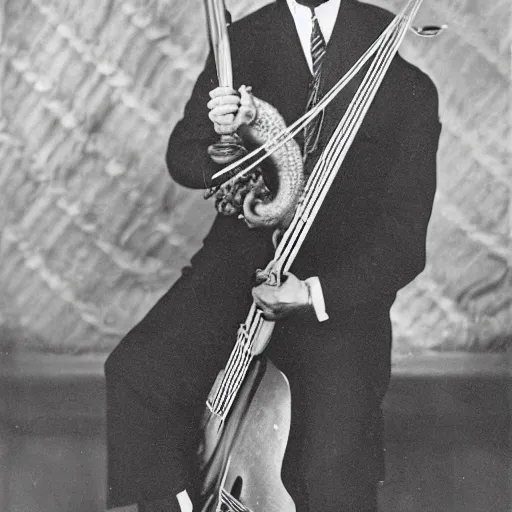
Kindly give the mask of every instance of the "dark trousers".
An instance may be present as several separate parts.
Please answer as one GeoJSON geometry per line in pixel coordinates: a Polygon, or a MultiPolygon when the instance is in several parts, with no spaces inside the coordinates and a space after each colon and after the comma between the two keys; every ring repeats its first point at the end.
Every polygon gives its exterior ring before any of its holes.
{"type": "MultiPolygon", "coordinates": [[[[235,340],[235,330],[231,336],[215,327],[211,311],[206,314],[198,305],[197,286],[183,278],[118,345],[106,362],[108,459],[108,509],[136,503],[149,512],[158,511],[161,502],[171,512],[177,503],[174,496],[185,489],[194,496],[196,470],[191,463],[199,440],[198,425],[204,409],[204,404],[217,373],[225,364],[235,340]]],[[[347,330],[344,340],[310,318],[280,322],[268,350],[270,358],[289,378],[292,395],[292,425],[282,473],[284,483],[295,502],[298,512],[358,512],[376,509],[376,482],[381,479],[380,400],[382,393],[375,392],[375,346],[368,352],[364,343],[356,343],[357,329],[347,330]],[[313,332],[321,339],[321,347],[315,346],[316,340],[304,344],[304,330],[314,324],[313,332]]]]}
{"type": "MultiPolygon", "coordinates": [[[[172,499],[166,499],[157,501],[147,502],[139,504],[137,512],[180,512],[178,507],[176,509],[176,501],[173,497],[172,499]]],[[[377,504],[369,508],[363,508],[345,509],[338,512],[378,512],[377,504]]],[[[373,486],[367,490],[368,495],[375,495],[375,489],[373,486]]],[[[119,512],[125,512],[120,510],[119,512]]],[[[376,503],[376,497],[375,500],[376,503]]]]}

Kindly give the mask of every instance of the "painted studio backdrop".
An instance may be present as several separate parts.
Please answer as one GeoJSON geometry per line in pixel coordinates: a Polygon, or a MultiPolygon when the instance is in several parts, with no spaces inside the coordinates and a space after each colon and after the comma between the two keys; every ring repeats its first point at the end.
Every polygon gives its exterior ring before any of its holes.
{"type": "MultiPolygon", "coordinates": [[[[165,167],[164,158],[169,133],[180,118],[194,82],[203,65],[207,50],[205,21],[200,0],[4,0],[0,4],[0,305],[1,343],[49,353],[107,353],[173,283],[206,234],[214,214],[213,203],[202,200],[202,192],[186,190],[172,182],[165,167]]],[[[509,56],[508,7],[507,0],[426,0],[417,23],[449,24],[439,37],[422,39],[410,34],[400,52],[432,76],[438,87],[443,128],[438,161],[438,190],[428,238],[428,263],[425,272],[401,292],[393,310],[395,356],[431,350],[501,351],[512,337],[511,258],[511,168],[507,145],[509,56]]],[[[227,2],[235,20],[267,2],[247,0],[227,2]]],[[[404,1],[390,0],[379,3],[396,12],[404,1]]]]}

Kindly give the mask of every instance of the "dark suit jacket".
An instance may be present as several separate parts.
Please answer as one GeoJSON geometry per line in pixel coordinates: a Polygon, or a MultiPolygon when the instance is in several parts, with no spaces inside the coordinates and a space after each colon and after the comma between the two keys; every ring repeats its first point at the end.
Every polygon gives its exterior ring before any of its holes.
{"type": "MultiPolygon", "coordinates": [[[[425,264],[425,240],[436,184],[436,155],[440,129],[436,89],[430,78],[397,55],[372,105],[319,214],[291,270],[301,279],[319,275],[330,320],[320,325],[314,318],[291,318],[280,323],[270,347],[294,346],[307,360],[308,352],[333,340],[347,347],[344,359],[348,365],[359,366],[362,377],[370,381],[375,391],[374,398],[359,406],[378,409],[388,382],[390,365],[390,333],[389,310],[397,291],[421,272],[425,264]]],[[[304,112],[311,76],[286,2],[278,1],[233,24],[230,33],[235,86],[252,85],[254,94],[275,106],[289,125],[304,112]]],[[[219,216],[183,278],[190,281],[197,292],[196,309],[202,316],[211,319],[211,328],[234,337],[236,326],[244,319],[251,301],[250,292],[254,270],[265,266],[273,254],[269,233],[249,230],[240,220],[219,216]]],[[[187,187],[202,188],[208,185],[213,168],[206,151],[207,146],[218,140],[207,114],[208,92],[218,85],[214,64],[211,55],[186,107],[184,116],[171,135],[167,155],[168,168],[174,179],[187,187]]],[[[352,0],[343,0],[323,64],[323,92],[327,91],[365,51],[393,18],[387,11],[352,0]]],[[[362,73],[336,99],[327,109],[318,152],[311,161],[312,166],[341,118],[362,78],[362,73]]],[[[284,367],[290,354],[282,359],[284,367]]]]}
{"type": "MultiPolygon", "coordinates": [[[[408,283],[425,267],[425,236],[435,190],[436,151],[440,129],[436,89],[430,78],[398,56],[391,67],[319,215],[294,268],[304,277],[315,274],[320,277],[329,314],[334,322],[341,311],[359,304],[381,300],[389,304],[398,290],[408,283]]],[[[311,77],[292,19],[284,1],[269,5],[231,26],[231,37],[235,86],[243,84],[252,85],[254,94],[274,105],[289,124],[303,113],[306,102],[308,83],[311,77]]],[[[168,167],[175,180],[188,187],[201,188],[207,184],[213,168],[206,151],[207,146],[218,139],[206,114],[207,92],[218,85],[213,62],[210,57],[186,107],[184,118],[176,127],[170,139],[167,160],[168,167]]],[[[375,39],[392,18],[386,11],[351,0],[343,0],[324,62],[324,91],[328,90],[350,67],[375,39]]],[[[359,83],[362,74],[351,83],[327,109],[320,148],[328,141],[359,83]]],[[[229,242],[235,252],[244,243],[244,227],[240,239],[229,242]]],[[[217,219],[216,224],[226,224],[225,219],[217,219]]]]}

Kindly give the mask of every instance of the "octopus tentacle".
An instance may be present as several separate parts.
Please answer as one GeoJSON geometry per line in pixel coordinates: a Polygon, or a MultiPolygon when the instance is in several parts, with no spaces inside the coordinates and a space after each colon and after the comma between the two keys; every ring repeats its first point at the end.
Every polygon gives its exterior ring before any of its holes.
{"type": "MultiPolygon", "coordinates": [[[[249,184],[241,201],[244,218],[249,227],[274,227],[282,229],[287,227],[291,221],[304,186],[303,164],[300,149],[297,143],[292,139],[273,152],[269,157],[277,174],[277,189],[274,195],[271,195],[262,178],[257,179],[245,180],[244,184],[249,184]]],[[[285,122],[277,110],[272,105],[250,94],[250,89],[243,86],[240,88],[241,98],[241,105],[235,120],[239,132],[246,141],[254,145],[259,146],[271,141],[277,143],[279,134],[286,128],[285,122]]],[[[228,181],[217,191],[216,200],[217,209],[226,213],[233,213],[236,208],[225,208],[226,195],[232,194],[233,189],[239,190],[240,178],[235,177],[228,181]]]]}
{"type": "MultiPolygon", "coordinates": [[[[273,152],[269,157],[277,171],[278,187],[274,197],[269,201],[262,200],[258,196],[258,190],[251,190],[247,195],[243,204],[244,218],[249,225],[255,227],[285,227],[290,223],[304,186],[303,167],[301,152],[297,143],[292,139],[273,152]]],[[[244,137],[249,137],[254,144],[261,145],[270,140],[278,142],[278,136],[287,126],[276,108],[260,99],[253,97],[257,112],[255,120],[243,130],[244,137]]]]}

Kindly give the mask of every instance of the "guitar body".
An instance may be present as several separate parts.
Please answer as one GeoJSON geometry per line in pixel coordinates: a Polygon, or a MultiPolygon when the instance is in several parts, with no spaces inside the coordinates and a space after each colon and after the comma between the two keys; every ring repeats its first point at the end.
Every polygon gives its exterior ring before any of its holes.
{"type": "Polygon", "coordinates": [[[267,359],[257,358],[252,363],[229,414],[224,422],[207,410],[203,425],[204,440],[200,449],[200,458],[202,482],[202,502],[200,508],[201,512],[216,512],[220,502],[227,504],[221,510],[234,510],[229,505],[229,500],[233,499],[246,510],[254,512],[295,512],[295,506],[281,480],[281,469],[290,429],[291,399],[289,384],[285,376],[267,359]]]}

